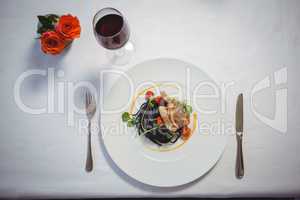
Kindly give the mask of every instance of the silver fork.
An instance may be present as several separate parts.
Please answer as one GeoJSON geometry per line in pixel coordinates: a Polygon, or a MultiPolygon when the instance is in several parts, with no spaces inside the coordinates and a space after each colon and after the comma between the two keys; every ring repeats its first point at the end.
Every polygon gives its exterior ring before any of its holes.
{"type": "Polygon", "coordinates": [[[88,121],[88,139],[87,152],[86,167],[86,171],[88,172],[92,171],[93,167],[93,162],[91,146],[91,120],[93,117],[96,111],[96,105],[94,96],[89,92],[86,92],[86,97],[85,95],[86,101],[86,112],[89,123],[88,121]]]}

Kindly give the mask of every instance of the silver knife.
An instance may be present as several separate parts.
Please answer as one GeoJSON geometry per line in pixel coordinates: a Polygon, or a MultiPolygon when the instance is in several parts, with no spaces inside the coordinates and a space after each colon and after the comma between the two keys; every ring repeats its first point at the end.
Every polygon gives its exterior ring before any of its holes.
{"type": "Polygon", "coordinates": [[[243,129],[243,95],[241,92],[238,97],[236,107],[236,131],[237,145],[237,149],[236,168],[236,177],[238,178],[242,178],[244,175],[244,167],[243,154],[242,147],[243,129]]]}

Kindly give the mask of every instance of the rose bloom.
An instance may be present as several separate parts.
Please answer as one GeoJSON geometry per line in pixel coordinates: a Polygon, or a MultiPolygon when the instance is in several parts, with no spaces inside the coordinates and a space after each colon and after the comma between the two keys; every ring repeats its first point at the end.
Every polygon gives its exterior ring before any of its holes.
{"type": "Polygon", "coordinates": [[[44,53],[49,54],[55,55],[60,53],[61,52],[62,52],[66,45],[64,40],[59,34],[54,31],[48,31],[44,33],[43,33],[40,39],[41,39],[41,48],[44,53]]]}
{"type": "Polygon", "coordinates": [[[80,36],[81,29],[79,21],[77,17],[73,17],[72,15],[68,14],[69,15],[65,15],[61,16],[56,26],[56,31],[61,34],[64,38],[68,40],[72,40],[76,38],[79,38],[80,36]]]}

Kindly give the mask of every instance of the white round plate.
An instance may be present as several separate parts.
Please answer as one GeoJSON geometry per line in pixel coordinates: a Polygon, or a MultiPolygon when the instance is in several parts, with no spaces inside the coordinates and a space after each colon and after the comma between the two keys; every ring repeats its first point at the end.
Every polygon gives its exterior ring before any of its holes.
{"type": "MultiPolygon", "coordinates": [[[[217,85],[213,82],[209,76],[198,68],[188,63],[174,59],[156,59],[141,63],[130,69],[120,76],[111,89],[107,97],[105,96],[101,113],[101,122],[103,139],[107,152],[118,167],[131,177],[143,183],[155,186],[166,187],[182,185],[193,181],[199,178],[211,169],[216,163],[224,150],[227,138],[226,134],[220,130],[219,123],[225,123],[226,119],[219,112],[220,101],[217,97],[211,98],[205,98],[217,94],[217,85]],[[197,113],[198,117],[198,122],[196,130],[191,137],[184,145],[177,149],[172,151],[160,152],[154,151],[146,147],[142,138],[138,136],[134,128],[129,128],[122,122],[121,117],[122,113],[128,111],[132,99],[137,92],[149,86],[157,83],[159,84],[174,83],[180,86],[182,90],[178,98],[187,100],[193,106],[193,111],[197,113]]],[[[139,98],[139,102],[144,101],[139,98]]]]}

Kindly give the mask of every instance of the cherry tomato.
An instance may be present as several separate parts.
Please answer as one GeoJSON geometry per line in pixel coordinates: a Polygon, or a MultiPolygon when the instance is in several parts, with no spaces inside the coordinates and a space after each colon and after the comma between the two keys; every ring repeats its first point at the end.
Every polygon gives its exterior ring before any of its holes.
{"type": "Polygon", "coordinates": [[[155,102],[159,105],[160,105],[162,98],[161,96],[157,96],[155,99],[155,102]]]}
{"type": "Polygon", "coordinates": [[[185,140],[186,140],[190,137],[191,133],[191,129],[189,127],[185,126],[184,128],[183,126],[182,139],[185,140]]]}
{"type": "Polygon", "coordinates": [[[162,118],[160,116],[156,118],[156,121],[158,125],[164,124],[163,123],[162,118]]]}
{"type": "Polygon", "coordinates": [[[150,97],[154,96],[154,93],[153,92],[149,90],[150,91],[147,91],[145,95],[145,99],[149,99],[150,97]]]}

